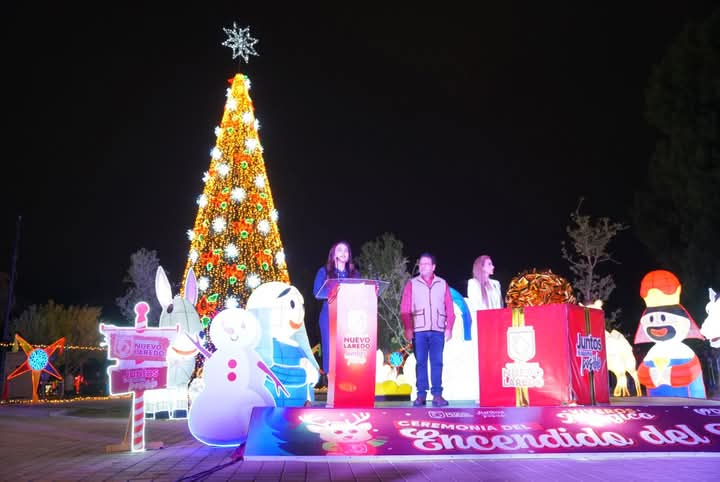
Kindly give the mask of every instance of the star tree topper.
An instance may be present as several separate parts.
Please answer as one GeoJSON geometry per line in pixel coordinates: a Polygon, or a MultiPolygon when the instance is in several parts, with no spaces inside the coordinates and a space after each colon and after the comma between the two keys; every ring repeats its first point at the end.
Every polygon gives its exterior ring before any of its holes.
{"type": "Polygon", "coordinates": [[[239,56],[241,56],[247,64],[250,55],[258,55],[253,46],[259,41],[256,39],[251,37],[249,33],[249,27],[242,29],[237,26],[234,21],[232,28],[222,28],[228,37],[221,45],[233,48],[233,59],[239,56]]]}

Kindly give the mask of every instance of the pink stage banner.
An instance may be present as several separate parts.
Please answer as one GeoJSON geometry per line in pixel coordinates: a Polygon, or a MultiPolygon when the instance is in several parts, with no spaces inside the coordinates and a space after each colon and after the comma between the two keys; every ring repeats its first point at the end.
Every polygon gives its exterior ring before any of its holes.
{"type": "Polygon", "coordinates": [[[119,367],[113,366],[108,369],[112,391],[114,394],[136,391],[150,390],[163,388],[167,386],[167,366],[135,368],[119,367]]]}
{"type": "Polygon", "coordinates": [[[337,409],[257,407],[253,409],[247,443],[244,453],[245,458],[258,460],[285,457],[312,459],[330,456],[456,456],[636,452],[701,452],[720,453],[720,406],[561,407],[445,408],[441,409],[405,408],[337,409]]]}

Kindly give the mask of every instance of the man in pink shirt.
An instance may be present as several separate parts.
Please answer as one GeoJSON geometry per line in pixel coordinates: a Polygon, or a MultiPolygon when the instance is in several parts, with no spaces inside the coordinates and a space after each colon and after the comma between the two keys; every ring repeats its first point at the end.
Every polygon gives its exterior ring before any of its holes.
{"type": "Polygon", "coordinates": [[[401,303],[401,316],[405,329],[406,339],[412,340],[416,362],[417,397],[413,404],[415,406],[425,406],[428,388],[433,396],[432,405],[436,407],[448,406],[448,402],[442,396],[442,377],[444,344],[451,339],[455,317],[452,299],[447,281],[434,274],[436,266],[434,256],[424,252],[419,259],[419,275],[409,280],[404,288],[401,303]],[[431,388],[428,382],[428,359],[430,364],[431,388]]]}

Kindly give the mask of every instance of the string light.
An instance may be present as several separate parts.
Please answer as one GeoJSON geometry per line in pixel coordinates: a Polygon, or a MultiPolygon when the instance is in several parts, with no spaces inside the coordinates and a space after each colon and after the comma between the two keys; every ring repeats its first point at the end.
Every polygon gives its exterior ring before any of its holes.
{"type": "Polygon", "coordinates": [[[118,395],[116,396],[83,396],[64,399],[40,399],[39,402],[34,402],[30,399],[16,399],[0,400],[0,405],[31,405],[35,406],[42,405],[55,405],[66,404],[75,402],[88,401],[128,399],[131,398],[131,395],[118,395]]]}
{"type": "MultiPolygon", "coordinates": [[[[106,351],[106,347],[96,346],[90,346],[68,345],[64,345],[63,348],[65,350],[93,351],[106,351]]],[[[2,342],[0,345],[1,348],[11,348],[15,345],[12,343],[2,342]]],[[[45,348],[49,345],[40,344],[33,344],[33,347],[40,348],[45,348]]]]}

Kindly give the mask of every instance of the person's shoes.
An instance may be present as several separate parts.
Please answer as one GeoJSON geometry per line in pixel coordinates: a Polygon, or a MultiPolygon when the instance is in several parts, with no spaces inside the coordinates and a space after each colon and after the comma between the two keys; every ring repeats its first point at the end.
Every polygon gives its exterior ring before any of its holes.
{"type": "Polygon", "coordinates": [[[418,396],[413,402],[413,406],[418,407],[425,406],[426,404],[426,397],[424,397],[418,396]]]}
{"type": "Polygon", "coordinates": [[[432,404],[434,407],[441,407],[449,405],[449,402],[440,395],[437,395],[433,397],[432,404]]]}

